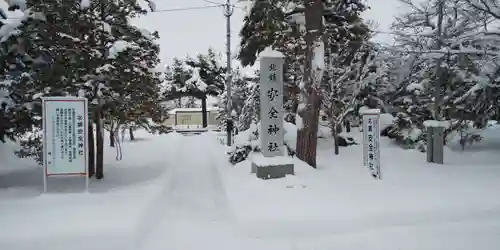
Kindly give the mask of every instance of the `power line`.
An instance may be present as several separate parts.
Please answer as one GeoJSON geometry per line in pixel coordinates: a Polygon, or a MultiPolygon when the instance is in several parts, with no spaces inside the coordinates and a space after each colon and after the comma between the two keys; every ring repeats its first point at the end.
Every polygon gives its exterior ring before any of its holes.
{"type": "Polygon", "coordinates": [[[224,4],[218,4],[218,5],[200,6],[192,7],[180,8],[164,9],[160,10],[156,10],[152,12],[148,12],[150,13],[161,12],[169,12],[182,11],[193,10],[206,9],[218,7],[224,6],[224,4]]]}
{"type": "MultiPolygon", "coordinates": [[[[215,2],[210,0],[203,0],[203,1],[208,3],[220,5],[227,6],[229,5],[226,3],[215,2]]],[[[244,8],[233,4],[229,4],[230,7],[237,8],[244,10],[244,8]]]]}
{"type": "Polygon", "coordinates": [[[219,5],[224,5],[224,3],[221,3],[208,0],[202,0],[205,2],[218,5],[221,4],[219,5]]]}
{"type": "MultiPolygon", "coordinates": [[[[217,4],[217,5],[199,6],[191,7],[179,8],[165,9],[157,10],[150,12],[147,13],[149,14],[159,12],[173,12],[180,11],[197,10],[206,9],[220,7],[225,6],[225,4],[217,4]]],[[[7,19],[21,19],[25,17],[23,17],[10,17],[7,19]]]]}

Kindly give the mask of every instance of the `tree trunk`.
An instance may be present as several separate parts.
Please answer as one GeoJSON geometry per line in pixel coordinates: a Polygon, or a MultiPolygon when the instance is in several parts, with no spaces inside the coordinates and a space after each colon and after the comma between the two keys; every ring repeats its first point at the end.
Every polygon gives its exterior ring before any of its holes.
{"type": "Polygon", "coordinates": [[[110,148],[111,147],[115,147],[115,132],[113,128],[112,128],[109,133],[110,148]]]}
{"type": "Polygon", "coordinates": [[[311,166],[316,168],[316,158],[317,144],[318,124],[319,116],[320,100],[319,96],[315,90],[313,90],[313,95],[310,96],[308,104],[307,103],[308,108],[304,112],[302,116],[303,123],[303,127],[297,131],[297,146],[296,144],[297,152],[297,157],[311,166]]]}
{"type": "Polygon", "coordinates": [[[306,54],[306,58],[304,68],[304,76],[303,78],[305,85],[301,90],[300,95],[300,103],[306,107],[297,111],[302,120],[302,128],[298,129],[297,134],[297,143],[296,147],[297,151],[297,157],[315,168],[316,168],[317,139],[319,115],[319,111],[321,102],[319,93],[317,92],[314,80],[312,65],[312,61],[314,58],[314,47],[315,43],[320,37],[322,33],[323,7],[323,0],[303,0],[306,7],[305,13],[306,27],[307,32],[305,38],[307,47],[306,54]]]}
{"type": "Polygon", "coordinates": [[[349,133],[351,132],[351,125],[349,120],[346,120],[345,122],[346,132],[349,133]]]}
{"type": "Polygon", "coordinates": [[[93,177],[95,174],[95,143],[94,132],[93,123],[91,122],[89,122],[88,127],[88,158],[89,156],[88,162],[89,160],[88,165],[89,169],[88,170],[89,178],[93,177]]]}
{"type": "Polygon", "coordinates": [[[208,127],[207,114],[207,97],[205,96],[201,98],[202,104],[202,127],[204,128],[208,127]]]}
{"type": "Polygon", "coordinates": [[[96,178],[101,180],[104,176],[103,165],[103,160],[104,141],[102,121],[101,112],[100,108],[96,108],[96,111],[94,115],[96,127],[96,178]]]}
{"type": "Polygon", "coordinates": [[[131,141],[135,140],[134,131],[133,133],[133,128],[131,127],[129,127],[129,135],[130,139],[129,137],[130,141],[131,141]]]}
{"type": "Polygon", "coordinates": [[[334,124],[334,151],[335,155],[339,155],[339,135],[341,126],[336,124],[334,124]]]}
{"type": "Polygon", "coordinates": [[[115,129],[116,131],[115,126],[115,122],[111,121],[110,123],[109,140],[109,146],[111,147],[115,147],[115,135],[116,137],[115,129]]]}

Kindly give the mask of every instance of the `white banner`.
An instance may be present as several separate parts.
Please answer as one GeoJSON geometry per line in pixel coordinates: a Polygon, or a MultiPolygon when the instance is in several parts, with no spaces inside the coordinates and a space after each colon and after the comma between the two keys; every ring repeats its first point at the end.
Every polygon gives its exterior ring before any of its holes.
{"type": "Polygon", "coordinates": [[[367,110],[363,112],[363,156],[364,166],[368,168],[372,176],[376,179],[381,179],[380,164],[380,151],[379,147],[380,135],[379,119],[380,115],[380,110],[376,109],[372,110],[367,110]]]}
{"type": "Polygon", "coordinates": [[[87,113],[88,105],[86,98],[70,97],[48,97],[43,99],[43,135],[44,167],[46,176],[57,175],[87,175],[88,171],[88,111],[87,113]]]}

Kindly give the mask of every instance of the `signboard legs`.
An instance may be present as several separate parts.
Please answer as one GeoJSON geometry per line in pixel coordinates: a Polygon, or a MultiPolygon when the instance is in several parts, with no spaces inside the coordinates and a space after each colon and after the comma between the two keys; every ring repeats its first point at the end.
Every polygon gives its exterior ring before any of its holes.
{"type": "Polygon", "coordinates": [[[47,185],[48,185],[47,182],[47,174],[46,176],[45,171],[44,169],[43,179],[43,183],[44,193],[47,193],[47,188],[48,190],[47,185]]]}

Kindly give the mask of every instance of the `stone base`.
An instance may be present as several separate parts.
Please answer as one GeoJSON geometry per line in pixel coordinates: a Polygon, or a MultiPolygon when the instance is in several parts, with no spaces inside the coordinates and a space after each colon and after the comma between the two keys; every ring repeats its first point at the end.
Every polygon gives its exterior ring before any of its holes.
{"type": "Polygon", "coordinates": [[[285,159],[282,161],[264,162],[261,160],[257,160],[252,161],[251,166],[251,172],[255,174],[258,178],[265,179],[271,179],[282,178],[288,175],[294,175],[294,165],[289,158],[283,157],[277,157],[275,158],[285,159]]]}

